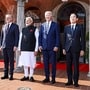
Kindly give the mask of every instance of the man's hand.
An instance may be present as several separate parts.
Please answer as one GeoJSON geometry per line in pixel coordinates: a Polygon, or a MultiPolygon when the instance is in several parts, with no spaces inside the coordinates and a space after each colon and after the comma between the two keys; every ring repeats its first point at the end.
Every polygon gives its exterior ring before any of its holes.
{"type": "Polygon", "coordinates": [[[13,51],[15,52],[17,49],[18,48],[14,46],[13,51]]]}
{"type": "Polygon", "coordinates": [[[36,51],[35,50],[34,55],[37,56],[38,52],[36,51]]]}
{"type": "Polygon", "coordinates": [[[39,46],[39,51],[42,52],[42,46],[39,46]]]}
{"type": "Polygon", "coordinates": [[[2,51],[2,47],[0,47],[0,51],[2,51]]]}
{"type": "Polygon", "coordinates": [[[58,51],[58,47],[54,47],[53,51],[57,52],[58,51]]]}
{"type": "Polygon", "coordinates": [[[80,56],[84,56],[84,51],[82,49],[80,52],[80,56]]]}
{"type": "Polygon", "coordinates": [[[64,48],[63,50],[63,54],[66,55],[66,52],[64,48]]]}
{"type": "Polygon", "coordinates": [[[17,49],[18,54],[21,55],[21,50],[19,50],[17,49]]]}

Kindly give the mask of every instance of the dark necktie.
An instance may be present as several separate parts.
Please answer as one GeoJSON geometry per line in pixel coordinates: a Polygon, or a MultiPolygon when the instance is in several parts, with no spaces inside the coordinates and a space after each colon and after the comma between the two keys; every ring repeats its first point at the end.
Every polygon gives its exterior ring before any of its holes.
{"type": "Polygon", "coordinates": [[[73,26],[72,24],[71,29],[72,35],[74,31],[74,24],[73,26]]]}
{"type": "Polygon", "coordinates": [[[9,30],[9,24],[7,25],[6,34],[7,34],[9,30]]]}

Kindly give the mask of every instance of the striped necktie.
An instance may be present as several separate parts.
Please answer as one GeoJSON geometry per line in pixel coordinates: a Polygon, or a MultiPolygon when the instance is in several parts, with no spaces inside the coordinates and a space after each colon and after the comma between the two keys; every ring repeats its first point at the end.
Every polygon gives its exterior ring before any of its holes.
{"type": "Polygon", "coordinates": [[[49,22],[46,23],[46,29],[48,35],[49,29],[49,22]]]}
{"type": "Polygon", "coordinates": [[[9,24],[7,25],[6,34],[7,34],[9,30],[9,24]]]}

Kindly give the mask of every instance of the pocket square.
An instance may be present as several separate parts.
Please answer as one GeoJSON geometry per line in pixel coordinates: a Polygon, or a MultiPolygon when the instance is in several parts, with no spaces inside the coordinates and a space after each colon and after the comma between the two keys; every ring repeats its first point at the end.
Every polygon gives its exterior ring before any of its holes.
{"type": "Polygon", "coordinates": [[[30,32],[33,32],[32,28],[31,30],[30,28],[30,32]]]}
{"type": "Polygon", "coordinates": [[[68,39],[71,40],[72,38],[71,34],[67,34],[68,39]]]}

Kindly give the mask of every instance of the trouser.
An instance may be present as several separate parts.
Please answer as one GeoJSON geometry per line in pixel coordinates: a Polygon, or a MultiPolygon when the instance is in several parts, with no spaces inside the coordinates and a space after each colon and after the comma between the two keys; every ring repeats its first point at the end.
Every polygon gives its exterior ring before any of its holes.
{"type": "Polygon", "coordinates": [[[79,75],[79,54],[81,53],[77,52],[73,52],[73,49],[71,47],[70,49],[66,54],[66,58],[67,68],[68,82],[72,82],[74,79],[74,83],[78,83],[79,75]],[[72,63],[74,67],[74,71],[72,71],[72,63]],[[72,81],[72,79],[73,79],[73,80],[72,81]]]}
{"type": "Polygon", "coordinates": [[[8,71],[9,71],[9,74],[13,76],[13,70],[14,70],[14,51],[13,51],[13,48],[5,48],[3,49],[3,55],[4,55],[4,74],[5,76],[8,76],[8,71]],[[10,68],[10,71],[9,71],[9,68],[10,68]],[[9,67],[10,66],[10,67],[9,67]]]}
{"type": "Polygon", "coordinates": [[[33,77],[34,72],[34,68],[30,68],[30,70],[29,72],[29,67],[25,66],[24,67],[24,76],[26,77],[31,76],[29,77],[33,77]],[[28,73],[30,72],[30,74],[28,73]]]}
{"type": "Polygon", "coordinates": [[[55,80],[56,74],[56,52],[55,52],[51,50],[50,51],[48,50],[43,50],[43,54],[44,64],[44,69],[46,78],[49,79],[50,74],[49,61],[51,63],[52,71],[52,79],[55,80]]]}

